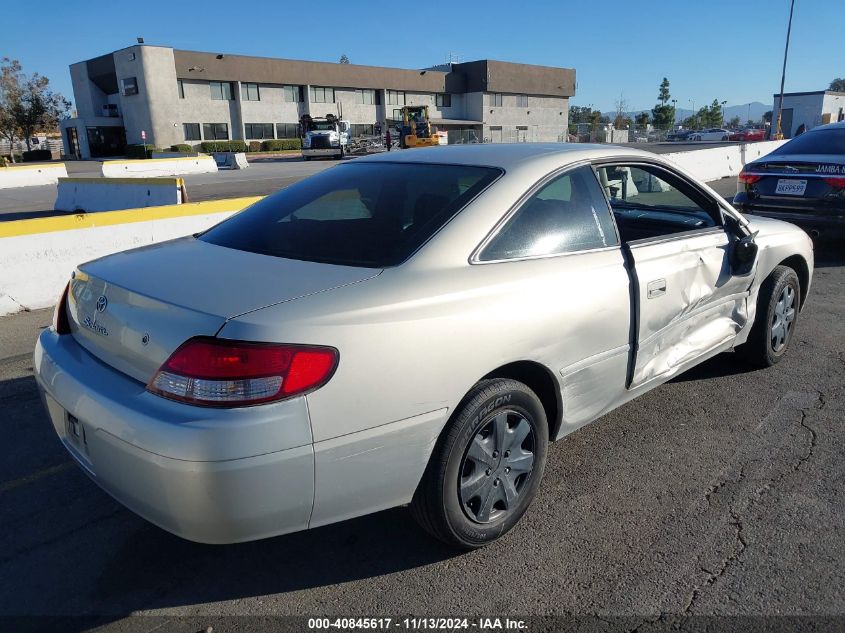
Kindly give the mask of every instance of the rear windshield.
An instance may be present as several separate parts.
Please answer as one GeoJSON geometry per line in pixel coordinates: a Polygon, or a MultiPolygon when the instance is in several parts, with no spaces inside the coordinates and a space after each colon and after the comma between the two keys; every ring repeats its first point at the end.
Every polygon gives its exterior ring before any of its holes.
{"type": "Polygon", "coordinates": [[[823,130],[812,130],[794,138],[771,153],[773,154],[782,155],[813,154],[834,154],[845,155],[845,128],[836,128],[823,130]]]}
{"type": "Polygon", "coordinates": [[[205,232],[200,237],[203,241],[234,249],[285,258],[355,266],[380,268],[400,264],[447,222],[473,197],[502,173],[494,168],[450,165],[351,162],[324,171],[265,198],[249,208],[205,232]]]}

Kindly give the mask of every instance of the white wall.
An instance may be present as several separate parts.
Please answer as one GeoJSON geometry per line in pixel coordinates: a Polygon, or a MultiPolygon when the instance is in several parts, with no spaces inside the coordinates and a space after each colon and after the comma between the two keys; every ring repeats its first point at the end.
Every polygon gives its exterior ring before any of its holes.
{"type": "Polygon", "coordinates": [[[62,289],[69,279],[71,272],[80,264],[113,253],[191,234],[206,229],[227,217],[239,209],[228,211],[147,221],[0,238],[0,316],[26,309],[46,308],[55,304],[62,289]]]}
{"type": "Polygon", "coordinates": [[[64,163],[48,164],[15,165],[7,167],[0,167],[0,189],[56,184],[60,177],[67,177],[67,171],[64,163]]]}

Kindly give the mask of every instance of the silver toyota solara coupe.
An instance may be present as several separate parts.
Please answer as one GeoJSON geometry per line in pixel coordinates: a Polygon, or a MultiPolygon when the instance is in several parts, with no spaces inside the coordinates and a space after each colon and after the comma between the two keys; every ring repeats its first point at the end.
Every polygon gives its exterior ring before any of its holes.
{"type": "Polygon", "coordinates": [[[318,526],[405,504],[429,533],[460,548],[477,548],[503,535],[521,518],[540,486],[550,440],[555,440],[716,354],[735,349],[737,360],[767,367],[781,360],[789,345],[812,280],[813,252],[809,236],[790,224],[761,217],[748,221],[705,185],[656,155],[612,146],[520,144],[442,147],[351,160],[282,190],[202,233],[98,259],[78,267],[35,351],[35,371],[50,418],[63,444],[88,475],[113,497],[156,525],[190,540],[213,543],[247,541],[318,526]]]}

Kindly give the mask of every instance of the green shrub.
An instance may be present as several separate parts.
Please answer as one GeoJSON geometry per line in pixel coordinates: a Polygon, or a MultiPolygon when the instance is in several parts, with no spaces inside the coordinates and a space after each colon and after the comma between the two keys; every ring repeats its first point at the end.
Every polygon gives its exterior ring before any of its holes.
{"type": "Polygon", "coordinates": [[[206,153],[219,152],[247,152],[247,145],[245,141],[239,140],[233,140],[231,141],[206,141],[201,143],[201,150],[206,153]]]}
{"type": "Polygon", "coordinates": [[[249,142],[248,151],[251,152],[260,152],[262,147],[262,143],[263,142],[254,140],[249,142]]]}
{"type": "Polygon", "coordinates": [[[187,144],[175,144],[170,147],[170,151],[174,152],[187,153],[192,153],[193,151],[192,147],[187,144]]]}
{"type": "Polygon", "coordinates": [[[301,140],[297,137],[292,139],[280,139],[263,141],[262,146],[263,151],[297,150],[301,148],[301,140]]]}
{"type": "Polygon", "coordinates": [[[152,145],[144,144],[138,144],[136,145],[127,145],[125,149],[125,154],[127,158],[134,159],[139,159],[150,158],[152,153],[162,151],[159,149],[152,145]]]}
{"type": "Polygon", "coordinates": [[[28,150],[23,152],[22,157],[23,162],[27,162],[48,161],[52,159],[52,151],[45,149],[41,149],[37,150],[28,150]]]}

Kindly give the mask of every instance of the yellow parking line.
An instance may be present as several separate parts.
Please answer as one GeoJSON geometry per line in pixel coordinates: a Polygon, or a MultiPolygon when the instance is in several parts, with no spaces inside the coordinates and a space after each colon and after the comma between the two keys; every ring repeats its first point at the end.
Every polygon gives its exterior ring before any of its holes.
{"type": "Polygon", "coordinates": [[[4,167],[0,167],[0,171],[5,169],[12,170],[19,169],[17,170],[47,169],[51,169],[64,168],[66,164],[62,163],[51,163],[47,164],[31,163],[33,164],[17,165],[8,165],[4,167]]]}
{"type": "Polygon", "coordinates": [[[264,196],[256,196],[189,203],[113,211],[78,214],[0,222],[0,238],[86,228],[98,227],[217,213],[228,211],[239,211],[260,200],[264,196]]]}

